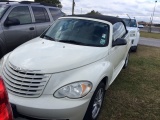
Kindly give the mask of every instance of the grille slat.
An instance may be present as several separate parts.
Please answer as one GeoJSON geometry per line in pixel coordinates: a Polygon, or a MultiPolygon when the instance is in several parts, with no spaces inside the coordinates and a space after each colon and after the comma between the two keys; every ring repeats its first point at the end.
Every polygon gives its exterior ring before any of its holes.
{"type": "Polygon", "coordinates": [[[6,69],[5,67],[3,73],[6,78],[7,76],[7,79],[11,79],[9,80],[15,83],[25,85],[29,85],[30,83],[34,83],[32,84],[31,85],[31,86],[35,86],[39,85],[40,86],[45,84],[46,80],[39,81],[35,80],[37,81],[31,81],[31,79],[22,79],[12,75],[6,70],[6,69]],[[37,83],[38,83],[38,84],[37,85],[37,83]]]}
{"type": "Polygon", "coordinates": [[[4,82],[8,83],[7,84],[15,88],[22,89],[23,86],[23,89],[30,90],[42,90],[43,88],[44,87],[33,88],[28,85],[28,87],[23,85],[17,84],[16,84],[12,82],[7,78],[5,78],[9,80],[4,82]]]}
{"type": "Polygon", "coordinates": [[[8,85],[14,87],[12,88],[20,89],[28,91],[29,90],[35,90],[39,91],[43,89],[41,88],[33,88],[21,86],[13,84],[9,81],[6,81],[6,82],[8,85]]]}
{"type": "Polygon", "coordinates": [[[7,65],[6,67],[8,71],[17,76],[21,78],[26,78],[30,79],[28,78],[33,79],[33,78],[36,79],[42,79],[47,77],[43,75],[38,75],[34,76],[33,72],[32,75],[30,72],[30,75],[25,74],[27,73],[20,74],[23,73],[15,70],[12,69],[14,68],[11,68],[11,67],[7,65]]]}
{"type": "MultiPolygon", "coordinates": [[[[18,93],[27,94],[27,90],[19,89],[9,85],[9,84],[5,82],[7,85],[6,85],[8,89],[14,91],[18,93]]],[[[30,91],[29,94],[35,94],[35,92],[30,91]]],[[[39,90],[36,94],[38,94],[36,95],[40,94],[40,92],[39,90]]]]}
{"type": "Polygon", "coordinates": [[[10,93],[20,96],[27,97],[39,97],[42,93],[50,77],[50,75],[47,75],[38,73],[34,73],[34,71],[30,72],[27,72],[15,70],[12,67],[9,63],[5,65],[2,72],[2,76],[5,82],[7,88],[10,93]]]}

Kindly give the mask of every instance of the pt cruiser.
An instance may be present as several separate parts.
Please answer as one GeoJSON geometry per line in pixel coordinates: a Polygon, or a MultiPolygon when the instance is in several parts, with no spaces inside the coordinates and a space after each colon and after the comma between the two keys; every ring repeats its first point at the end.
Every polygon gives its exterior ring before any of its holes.
{"type": "Polygon", "coordinates": [[[119,18],[107,16],[98,16],[76,15],[74,16],[68,16],[59,18],[53,25],[40,36],[20,46],[2,58],[1,63],[2,68],[0,74],[4,80],[9,93],[10,102],[18,113],[33,118],[49,119],[72,120],[96,120],[99,114],[103,102],[105,91],[115,79],[123,67],[125,68],[128,64],[129,50],[132,42],[129,39],[129,34],[123,21],[119,18]]]}

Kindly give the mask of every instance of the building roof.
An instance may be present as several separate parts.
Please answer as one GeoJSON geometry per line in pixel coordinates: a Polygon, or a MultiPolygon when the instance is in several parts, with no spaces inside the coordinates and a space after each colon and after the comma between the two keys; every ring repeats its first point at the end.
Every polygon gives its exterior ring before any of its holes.
{"type": "Polygon", "coordinates": [[[90,18],[102,20],[107,21],[113,24],[119,22],[123,22],[124,23],[122,19],[120,18],[115,17],[111,16],[97,15],[70,15],[65,17],[71,17],[71,16],[75,17],[79,17],[90,18]]]}

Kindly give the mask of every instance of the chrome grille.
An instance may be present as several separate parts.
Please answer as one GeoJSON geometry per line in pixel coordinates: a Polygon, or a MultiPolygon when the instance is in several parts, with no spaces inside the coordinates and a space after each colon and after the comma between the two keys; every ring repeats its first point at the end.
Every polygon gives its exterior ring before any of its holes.
{"type": "Polygon", "coordinates": [[[10,93],[20,96],[27,97],[39,97],[42,93],[50,77],[50,75],[29,72],[25,72],[16,70],[11,67],[11,64],[7,63],[3,69],[2,76],[5,82],[7,88],[10,93]]]}

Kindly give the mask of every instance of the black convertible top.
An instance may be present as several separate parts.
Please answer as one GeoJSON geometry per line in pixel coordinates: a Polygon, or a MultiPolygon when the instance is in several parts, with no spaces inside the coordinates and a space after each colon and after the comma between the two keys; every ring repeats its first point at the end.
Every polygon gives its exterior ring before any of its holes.
{"type": "Polygon", "coordinates": [[[65,17],[81,17],[90,18],[102,20],[107,21],[113,24],[115,24],[117,22],[123,22],[124,23],[122,19],[120,18],[115,17],[111,16],[99,15],[70,15],[65,17]]]}

